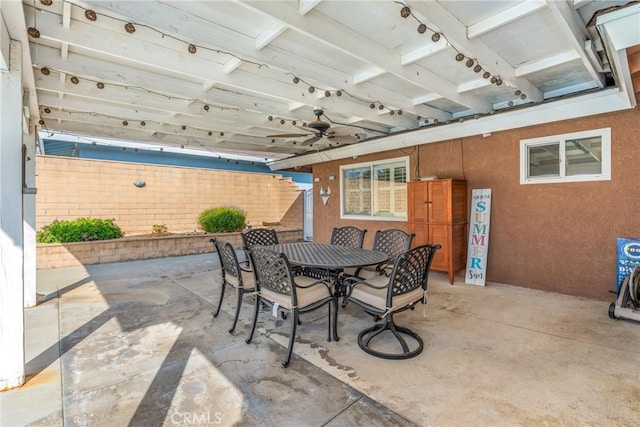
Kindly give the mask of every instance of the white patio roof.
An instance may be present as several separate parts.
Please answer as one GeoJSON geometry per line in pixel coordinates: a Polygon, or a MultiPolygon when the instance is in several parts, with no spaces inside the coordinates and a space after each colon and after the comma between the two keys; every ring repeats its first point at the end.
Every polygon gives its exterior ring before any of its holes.
{"type": "Polygon", "coordinates": [[[640,44],[640,6],[637,2],[573,0],[429,1],[167,1],[31,0],[22,2],[8,0],[0,5],[9,38],[23,41],[25,88],[28,92],[29,117],[40,129],[205,150],[218,150],[278,159],[271,166],[276,170],[350,156],[633,107],[635,100],[625,48],[640,44]],[[316,108],[324,110],[320,120],[331,127],[319,138],[322,123],[312,129],[316,108]]]}

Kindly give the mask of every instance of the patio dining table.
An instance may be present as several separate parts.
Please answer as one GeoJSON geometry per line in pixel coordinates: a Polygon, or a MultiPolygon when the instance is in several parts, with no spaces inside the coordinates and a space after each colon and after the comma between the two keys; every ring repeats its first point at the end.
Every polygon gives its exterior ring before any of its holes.
{"type": "Polygon", "coordinates": [[[365,266],[378,264],[387,260],[388,256],[383,252],[359,248],[328,244],[307,242],[298,242],[294,243],[285,243],[273,245],[273,249],[278,252],[285,254],[292,265],[332,270],[341,270],[345,268],[365,266]]]}
{"type": "Polygon", "coordinates": [[[285,254],[291,265],[303,267],[305,274],[320,279],[328,277],[333,280],[336,294],[341,297],[344,291],[341,287],[340,273],[346,268],[374,265],[384,262],[388,259],[388,255],[380,251],[337,245],[307,242],[280,243],[272,246],[275,251],[285,254]]]}

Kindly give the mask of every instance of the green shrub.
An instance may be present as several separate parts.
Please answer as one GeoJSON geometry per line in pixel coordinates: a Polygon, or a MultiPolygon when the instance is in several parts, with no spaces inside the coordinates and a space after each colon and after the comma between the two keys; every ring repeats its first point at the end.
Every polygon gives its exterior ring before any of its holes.
{"type": "Polygon", "coordinates": [[[164,234],[168,232],[168,227],[164,224],[153,224],[152,227],[152,234],[164,234]]]}
{"type": "Polygon", "coordinates": [[[39,243],[62,243],[112,239],[122,237],[123,233],[119,226],[115,224],[113,219],[80,218],[73,220],[53,221],[50,225],[44,226],[36,235],[36,241],[39,243]]]}
{"type": "Polygon", "coordinates": [[[230,232],[239,231],[245,228],[245,223],[246,217],[245,212],[237,208],[228,206],[227,206],[208,209],[200,214],[198,221],[203,230],[214,233],[219,232],[230,232]]]}

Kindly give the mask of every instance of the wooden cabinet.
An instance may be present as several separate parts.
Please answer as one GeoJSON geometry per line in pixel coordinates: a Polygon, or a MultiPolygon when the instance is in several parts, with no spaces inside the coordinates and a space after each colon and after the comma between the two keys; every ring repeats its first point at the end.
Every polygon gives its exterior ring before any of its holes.
{"type": "Polygon", "coordinates": [[[449,280],[452,285],[455,273],[466,266],[467,216],[467,186],[465,180],[445,179],[414,182],[408,182],[408,231],[415,234],[413,242],[413,247],[425,244],[439,244],[443,247],[437,251],[432,262],[431,269],[437,271],[444,271],[448,273],[449,280]]]}

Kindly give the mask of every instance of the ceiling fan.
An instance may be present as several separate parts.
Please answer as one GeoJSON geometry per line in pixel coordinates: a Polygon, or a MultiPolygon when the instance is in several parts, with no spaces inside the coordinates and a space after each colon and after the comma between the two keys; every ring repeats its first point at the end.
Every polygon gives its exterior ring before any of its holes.
{"type": "Polygon", "coordinates": [[[297,126],[308,133],[294,133],[270,135],[266,137],[275,138],[289,138],[308,137],[300,143],[303,146],[311,145],[325,138],[331,143],[340,144],[348,144],[355,143],[359,141],[358,137],[354,134],[349,127],[345,126],[331,128],[331,124],[320,119],[324,114],[324,110],[320,108],[316,108],[312,111],[316,117],[314,121],[307,123],[306,126],[297,126]]]}

